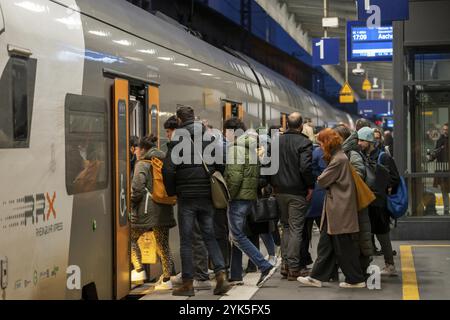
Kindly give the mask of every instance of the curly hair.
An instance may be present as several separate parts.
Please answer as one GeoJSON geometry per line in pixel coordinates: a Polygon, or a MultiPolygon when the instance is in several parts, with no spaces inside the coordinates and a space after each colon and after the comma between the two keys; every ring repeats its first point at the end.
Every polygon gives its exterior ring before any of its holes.
{"type": "Polygon", "coordinates": [[[341,136],[335,131],[330,128],[328,128],[323,130],[318,134],[317,141],[321,143],[324,154],[323,159],[329,163],[331,159],[333,154],[337,151],[341,149],[342,144],[343,140],[341,136]]]}

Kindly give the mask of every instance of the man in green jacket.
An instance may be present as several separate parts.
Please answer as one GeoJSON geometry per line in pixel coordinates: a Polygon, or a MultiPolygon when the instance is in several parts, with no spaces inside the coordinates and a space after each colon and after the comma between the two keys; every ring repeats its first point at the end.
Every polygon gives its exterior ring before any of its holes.
{"type": "Polygon", "coordinates": [[[230,233],[233,246],[232,251],[231,264],[230,281],[235,283],[242,282],[242,252],[244,252],[254,264],[258,267],[261,272],[261,276],[257,284],[259,288],[267,281],[275,269],[264,257],[243,232],[246,219],[251,212],[257,197],[257,191],[259,179],[259,168],[256,150],[257,148],[257,137],[243,132],[247,131],[245,125],[239,118],[232,118],[225,122],[226,135],[229,145],[227,152],[227,160],[225,172],[225,178],[230,192],[231,198],[228,208],[228,220],[230,233]]]}

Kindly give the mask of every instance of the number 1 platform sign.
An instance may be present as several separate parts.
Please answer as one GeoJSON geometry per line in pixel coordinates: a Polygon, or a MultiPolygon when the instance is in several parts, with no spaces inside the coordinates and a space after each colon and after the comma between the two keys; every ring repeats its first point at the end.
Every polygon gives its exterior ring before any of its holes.
{"type": "Polygon", "coordinates": [[[339,54],[340,40],[337,38],[314,38],[312,43],[313,45],[313,66],[330,65],[335,65],[339,64],[339,54]]]}

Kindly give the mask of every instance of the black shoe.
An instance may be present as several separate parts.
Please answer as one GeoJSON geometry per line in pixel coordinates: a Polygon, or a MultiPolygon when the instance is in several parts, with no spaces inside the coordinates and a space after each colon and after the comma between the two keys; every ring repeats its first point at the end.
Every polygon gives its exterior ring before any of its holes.
{"type": "Polygon", "coordinates": [[[382,256],[383,254],[381,250],[377,250],[376,248],[374,255],[377,256],[382,256]]]}
{"type": "Polygon", "coordinates": [[[273,266],[262,272],[260,278],[257,283],[257,287],[260,287],[268,280],[275,270],[275,266],[274,268],[273,266]]]}

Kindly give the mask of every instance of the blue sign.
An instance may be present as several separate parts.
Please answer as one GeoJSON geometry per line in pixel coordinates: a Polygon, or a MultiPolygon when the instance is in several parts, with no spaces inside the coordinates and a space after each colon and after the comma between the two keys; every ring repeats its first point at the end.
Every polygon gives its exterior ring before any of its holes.
{"type": "Polygon", "coordinates": [[[328,65],[334,65],[339,64],[339,54],[340,40],[336,38],[314,38],[312,43],[313,45],[313,66],[328,65]]]}
{"type": "Polygon", "coordinates": [[[378,28],[368,28],[364,23],[357,21],[353,22],[348,22],[347,27],[347,45],[348,61],[358,62],[365,61],[392,61],[393,53],[393,29],[392,25],[384,25],[378,28]]]}
{"type": "Polygon", "coordinates": [[[393,116],[393,105],[392,100],[360,100],[358,103],[358,112],[361,116],[365,117],[382,116],[393,116]]]}
{"type": "Polygon", "coordinates": [[[378,9],[380,13],[381,22],[404,21],[409,19],[409,0],[357,0],[358,14],[358,21],[367,21],[378,9]],[[366,10],[367,6],[378,6],[378,8],[374,8],[366,10]]]}

